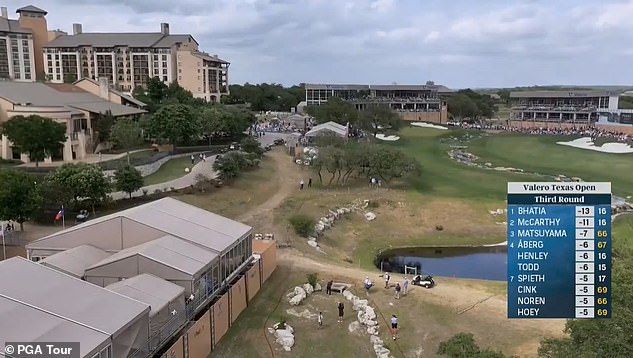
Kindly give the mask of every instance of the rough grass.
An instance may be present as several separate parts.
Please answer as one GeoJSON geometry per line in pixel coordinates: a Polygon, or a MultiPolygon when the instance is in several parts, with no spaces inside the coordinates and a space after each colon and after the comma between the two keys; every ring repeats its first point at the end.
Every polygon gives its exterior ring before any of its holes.
{"type": "MultiPolygon", "coordinates": [[[[221,341],[210,357],[373,357],[367,333],[360,331],[350,332],[349,325],[357,319],[350,302],[345,301],[345,320],[343,324],[336,323],[336,302],[343,299],[339,294],[328,296],[323,293],[316,293],[306,299],[300,306],[290,307],[285,296],[296,284],[304,283],[307,272],[286,266],[280,266],[221,341]],[[287,323],[295,329],[295,345],[290,352],[284,352],[266,329],[278,321],[281,314],[287,318],[287,323]],[[324,326],[319,330],[314,319],[298,317],[288,313],[288,308],[299,314],[305,310],[312,314],[322,311],[324,315],[324,326]],[[275,355],[270,354],[270,349],[265,337],[269,340],[275,355]]],[[[460,332],[474,333],[478,345],[502,350],[508,354],[525,355],[526,351],[532,351],[541,337],[542,331],[532,329],[532,325],[524,321],[519,323],[505,319],[504,305],[497,309],[496,302],[489,305],[483,304],[462,313],[466,307],[438,299],[433,290],[412,287],[408,295],[396,301],[393,297],[393,290],[388,290],[379,285],[373,289],[368,297],[358,288],[360,277],[345,277],[333,272],[319,272],[320,280],[325,283],[329,278],[357,285],[351,289],[355,294],[368,299],[377,312],[380,336],[395,357],[434,357],[440,342],[460,332]],[[391,338],[388,321],[392,314],[399,316],[399,339],[394,342],[391,338]]],[[[463,284],[466,291],[471,290],[473,304],[490,294],[479,290],[480,286],[463,284]]]]}
{"type": "Polygon", "coordinates": [[[262,204],[277,192],[279,188],[279,182],[275,179],[276,173],[274,160],[264,158],[261,162],[259,168],[245,172],[237,179],[226,186],[208,193],[192,194],[182,195],[177,198],[190,204],[204,209],[230,218],[235,218],[247,211],[262,204]]]}

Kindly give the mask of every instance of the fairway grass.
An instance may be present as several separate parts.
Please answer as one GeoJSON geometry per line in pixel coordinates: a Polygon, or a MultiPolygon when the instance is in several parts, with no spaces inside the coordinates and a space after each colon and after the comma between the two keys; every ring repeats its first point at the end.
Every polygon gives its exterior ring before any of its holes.
{"type": "Polygon", "coordinates": [[[533,136],[509,134],[503,135],[488,136],[473,140],[468,147],[468,151],[481,158],[481,162],[490,162],[497,166],[508,166],[523,169],[527,171],[556,176],[561,174],[570,177],[578,177],[585,181],[599,182],[604,181],[611,181],[613,194],[625,197],[633,194],[633,154],[622,154],[602,153],[584,149],[562,146],[555,143],[559,141],[567,141],[574,138],[558,136],[533,136]]]}
{"type": "Polygon", "coordinates": [[[181,157],[179,158],[171,159],[163,164],[156,172],[148,176],[144,177],[144,184],[145,186],[163,183],[179,178],[187,174],[185,171],[185,168],[192,168],[190,157],[181,157]]]}

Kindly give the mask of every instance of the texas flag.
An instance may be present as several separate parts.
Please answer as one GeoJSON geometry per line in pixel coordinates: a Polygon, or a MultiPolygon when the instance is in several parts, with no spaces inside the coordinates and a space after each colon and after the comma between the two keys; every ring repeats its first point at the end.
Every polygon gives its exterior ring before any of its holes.
{"type": "Polygon", "coordinates": [[[56,221],[62,219],[64,215],[64,207],[62,204],[61,208],[57,214],[56,213],[55,219],[56,221]]]}

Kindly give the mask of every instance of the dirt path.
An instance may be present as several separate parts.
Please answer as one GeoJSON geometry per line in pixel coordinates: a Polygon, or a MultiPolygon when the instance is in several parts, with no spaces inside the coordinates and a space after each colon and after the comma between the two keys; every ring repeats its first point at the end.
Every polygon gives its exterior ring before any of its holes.
{"type": "Polygon", "coordinates": [[[275,233],[275,237],[278,242],[286,244],[290,243],[290,239],[288,233],[287,228],[274,224],[274,210],[280,206],[284,200],[291,196],[297,190],[301,178],[307,183],[310,173],[302,173],[302,168],[292,162],[292,159],[282,150],[273,150],[268,155],[275,163],[277,173],[276,178],[278,182],[278,191],[271,197],[259,206],[251,209],[239,216],[236,220],[247,223],[255,228],[256,232],[265,233],[275,233]]]}

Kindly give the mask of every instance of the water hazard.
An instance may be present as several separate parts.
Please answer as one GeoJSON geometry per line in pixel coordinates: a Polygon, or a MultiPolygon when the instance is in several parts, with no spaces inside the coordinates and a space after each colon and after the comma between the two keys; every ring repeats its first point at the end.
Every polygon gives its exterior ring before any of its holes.
{"type": "MultiPolygon", "coordinates": [[[[405,273],[405,266],[417,268],[418,273],[429,274],[439,276],[505,281],[507,277],[507,246],[495,246],[493,247],[430,247],[384,250],[376,260],[376,266],[386,271],[405,273]]],[[[411,269],[407,269],[410,274],[411,269]]]]}

